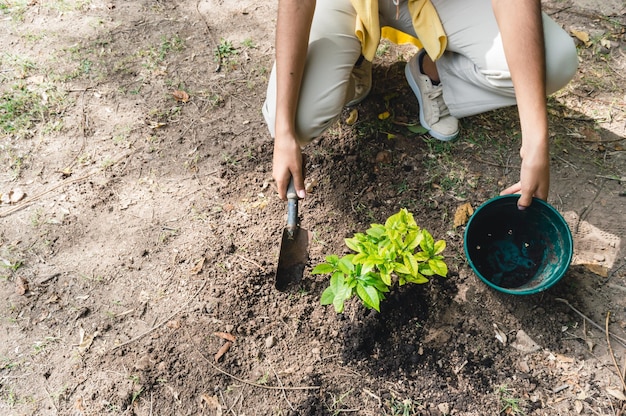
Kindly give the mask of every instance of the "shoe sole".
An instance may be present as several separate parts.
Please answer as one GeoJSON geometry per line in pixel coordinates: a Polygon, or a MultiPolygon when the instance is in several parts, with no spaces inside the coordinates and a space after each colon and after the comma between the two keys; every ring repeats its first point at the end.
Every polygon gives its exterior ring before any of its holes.
{"type": "Polygon", "coordinates": [[[346,107],[353,107],[359,104],[365,100],[369,95],[371,91],[372,87],[370,82],[370,87],[365,94],[361,97],[357,99],[353,99],[353,100],[349,102],[344,105],[346,107]]]}
{"type": "Polygon", "coordinates": [[[437,132],[433,131],[425,120],[423,109],[423,104],[420,90],[416,82],[413,77],[408,62],[405,66],[405,76],[418,101],[419,105],[419,115],[420,123],[426,130],[427,128],[429,134],[436,139],[442,141],[449,141],[454,140],[458,136],[458,132],[452,135],[443,135],[437,132]]]}

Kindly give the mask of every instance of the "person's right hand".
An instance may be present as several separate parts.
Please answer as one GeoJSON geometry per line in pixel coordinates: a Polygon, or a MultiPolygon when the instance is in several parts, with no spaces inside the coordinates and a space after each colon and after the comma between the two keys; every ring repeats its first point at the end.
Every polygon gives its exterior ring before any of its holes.
{"type": "Polygon", "coordinates": [[[301,148],[295,137],[277,137],[274,142],[273,161],[273,177],[276,182],[278,194],[282,200],[286,200],[286,194],[290,179],[293,177],[295,189],[297,194],[300,199],[304,198],[306,194],[304,184],[303,158],[301,148]]]}

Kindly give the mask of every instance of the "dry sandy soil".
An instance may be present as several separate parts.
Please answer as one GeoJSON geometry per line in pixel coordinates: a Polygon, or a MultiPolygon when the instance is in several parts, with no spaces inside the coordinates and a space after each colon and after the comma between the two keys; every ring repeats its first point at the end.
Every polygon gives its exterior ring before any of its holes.
{"type": "Polygon", "coordinates": [[[279,291],[273,286],[286,207],[274,191],[271,176],[272,144],[260,111],[273,54],[274,2],[202,0],[195,2],[147,0],[0,0],[0,194],[0,413],[4,415],[550,415],[623,415],[626,411],[623,386],[626,350],[626,178],[626,46],[624,9],[602,15],[564,1],[545,3],[545,10],[577,39],[581,66],[572,84],[549,99],[553,166],[550,202],[568,220],[575,239],[575,260],[564,278],[549,290],[530,296],[510,296],[490,289],[473,274],[463,254],[463,227],[452,224],[457,208],[468,202],[475,208],[518,179],[519,128],[514,107],[463,120],[461,139],[446,145],[409,131],[404,125],[416,122],[417,104],[403,78],[403,64],[415,50],[383,44],[374,65],[374,87],[370,97],[357,107],[358,123],[347,125],[349,110],[333,128],[306,149],[310,194],[300,205],[301,225],[313,234],[303,279],[289,290],[279,291]],[[347,253],[343,240],[402,209],[411,210],[420,225],[445,242],[449,276],[394,290],[377,313],[350,299],[341,315],[319,301],[329,277],[309,273],[326,255],[347,253]],[[226,353],[220,332],[235,337],[226,353]],[[378,116],[386,110],[393,116],[382,121],[378,116]]]}

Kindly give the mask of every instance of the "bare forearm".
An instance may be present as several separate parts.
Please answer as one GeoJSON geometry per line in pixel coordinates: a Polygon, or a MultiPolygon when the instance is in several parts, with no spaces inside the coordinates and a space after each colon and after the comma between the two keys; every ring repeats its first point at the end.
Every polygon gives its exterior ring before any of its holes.
{"type": "Polygon", "coordinates": [[[540,0],[492,0],[493,9],[501,34],[504,51],[511,75],[516,96],[522,134],[520,181],[514,185],[504,190],[503,194],[521,193],[517,206],[524,208],[531,205],[533,196],[546,200],[548,196],[550,177],[546,88],[545,50],[540,0]]]}
{"type": "Polygon", "coordinates": [[[523,137],[526,142],[522,146],[547,146],[548,127],[546,106],[545,53],[541,12],[541,5],[539,0],[492,0],[493,8],[500,30],[506,58],[511,74],[515,90],[523,137]]]}
{"type": "Polygon", "coordinates": [[[277,82],[276,135],[277,139],[286,133],[293,138],[295,118],[301,82],[306,59],[310,28],[315,6],[315,0],[279,0],[276,34],[276,72],[277,82]]]}

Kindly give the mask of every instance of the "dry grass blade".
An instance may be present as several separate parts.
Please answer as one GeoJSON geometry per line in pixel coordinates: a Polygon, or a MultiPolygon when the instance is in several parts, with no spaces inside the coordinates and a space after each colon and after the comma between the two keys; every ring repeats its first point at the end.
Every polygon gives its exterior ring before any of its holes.
{"type": "Polygon", "coordinates": [[[619,377],[622,384],[623,391],[626,392],[626,382],[622,372],[617,361],[613,350],[611,344],[610,340],[609,325],[610,312],[607,312],[605,323],[605,332],[607,344],[611,357],[617,372],[618,377],[619,377]]]}

